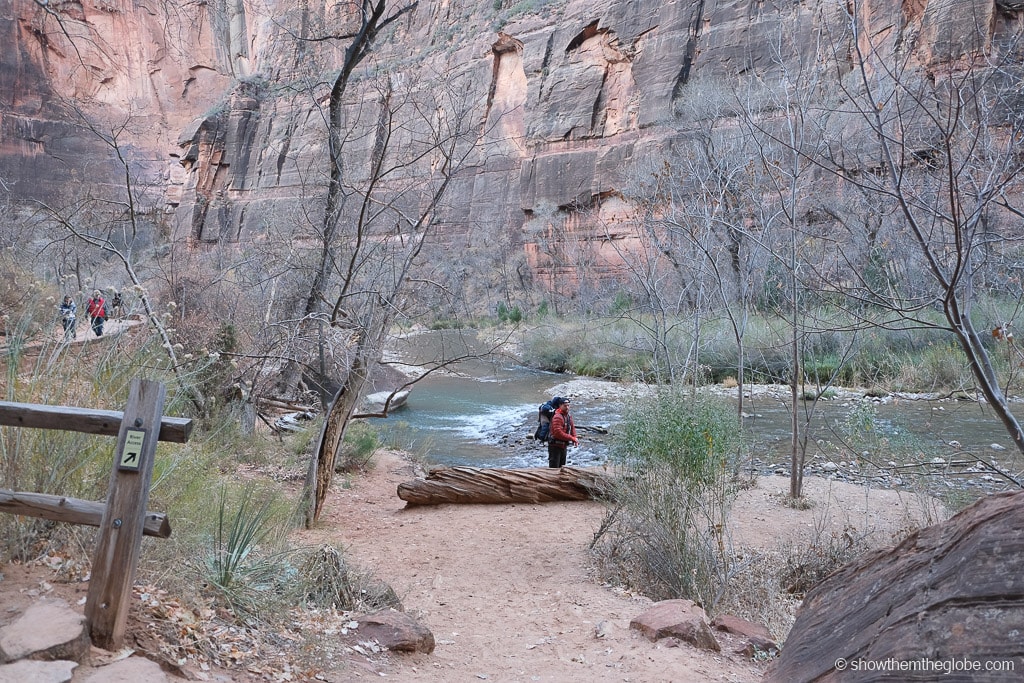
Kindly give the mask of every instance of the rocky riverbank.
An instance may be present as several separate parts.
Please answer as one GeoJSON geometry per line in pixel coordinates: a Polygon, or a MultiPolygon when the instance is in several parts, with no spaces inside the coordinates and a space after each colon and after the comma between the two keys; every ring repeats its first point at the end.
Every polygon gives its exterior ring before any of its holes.
{"type": "MultiPolygon", "coordinates": [[[[958,439],[937,439],[892,449],[894,439],[882,434],[876,451],[857,450],[831,427],[818,429],[825,434],[810,440],[804,475],[877,488],[922,491],[945,498],[965,501],[984,495],[1019,487],[1021,479],[1014,452],[1001,444],[1009,438],[994,425],[990,442],[967,447],[958,439]],[[893,450],[899,450],[899,458],[893,457],[893,450]]],[[[864,389],[836,388],[830,390],[821,403],[865,412],[870,418],[873,407],[925,406],[939,421],[955,428],[956,418],[944,416],[969,400],[963,395],[900,392],[881,396],[869,395],[864,389]]],[[[575,398],[581,401],[628,401],[635,397],[650,394],[654,389],[648,385],[578,378],[552,385],[551,393],[575,398]]],[[[758,449],[758,454],[739,464],[740,470],[748,475],[789,477],[791,472],[790,447],[787,441],[771,449],[758,449]]],[[[790,387],[783,385],[745,385],[743,394],[749,405],[764,406],[768,401],[787,406],[791,395],[790,387]]],[[[513,448],[536,448],[528,435],[530,424],[524,424],[521,432],[510,434],[504,443],[513,448]]],[[[738,388],[711,384],[697,389],[701,393],[737,401],[738,388]]],[[[757,420],[764,416],[753,409],[743,417],[754,424],[752,439],[757,439],[757,420]]],[[[615,425],[603,425],[611,430],[611,435],[588,434],[587,438],[608,444],[613,436],[615,425]]],[[[980,410],[982,402],[972,399],[980,410]]],[[[899,429],[887,424],[889,430],[899,429]]]]}

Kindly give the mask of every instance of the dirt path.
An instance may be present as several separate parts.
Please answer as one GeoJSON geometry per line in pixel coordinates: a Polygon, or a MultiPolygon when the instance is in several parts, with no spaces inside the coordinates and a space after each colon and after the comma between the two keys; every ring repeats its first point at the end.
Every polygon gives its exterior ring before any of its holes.
{"type": "Polygon", "coordinates": [[[732,654],[712,655],[684,646],[674,648],[650,642],[629,628],[629,621],[651,604],[648,600],[619,593],[597,583],[590,574],[587,547],[603,513],[601,504],[588,502],[502,505],[456,505],[407,507],[396,495],[397,485],[414,477],[413,467],[393,453],[379,454],[374,470],[331,497],[320,529],[300,533],[299,543],[342,542],[351,556],[395,588],[407,611],[420,617],[433,632],[438,645],[432,655],[392,657],[385,673],[394,680],[416,682],[493,681],[760,681],[763,668],[732,654]]]}
{"type": "MultiPolygon", "coordinates": [[[[87,346],[91,343],[104,343],[117,338],[134,328],[145,326],[145,321],[138,316],[113,319],[107,319],[104,325],[103,335],[99,338],[95,335],[88,322],[79,318],[73,338],[65,338],[63,330],[56,324],[49,331],[21,346],[19,351],[30,361],[45,350],[49,355],[49,361],[53,362],[70,348],[87,346]]],[[[0,351],[6,351],[8,347],[0,340],[0,351]]],[[[24,369],[31,370],[31,363],[24,369]]]]}
{"type": "MultiPolygon", "coordinates": [[[[587,548],[604,513],[601,504],[590,502],[500,505],[455,505],[408,507],[396,495],[397,484],[415,477],[415,468],[398,453],[379,452],[373,470],[353,478],[348,489],[338,477],[318,529],[297,531],[292,541],[302,546],[328,543],[346,548],[349,557],[397,590],[406,610],[431,628],[438,646],[431,655],[372,654],[340,665],[319,678],[330,683],[381,678],[412,683],[441,683],[486,680],[508,682],[630,681],[640,683],[726,681],[741,683],[761,681],[766,665],[748,661],[734,652],[741,642],[717,633],[722,653],[703,652],[685,644],[672,648],[665,640],[654,644],[629,628],[630,621],[650,606],[650,601],[600,584],[593,575],[587,548]]],[[[794,510],[781,502],[789,481],[780,477],[762,477],[736,500],[730,516],[731,541],[738,546],[786,553],[799,548],[816,536],[873,533],[882,544],[896,531],[922,520],[921,500],[916,496],[814,478],[805,479],[805,492],[814,505],[808,510],[794,510]]],[[[0,566],[6,577],[0,581],[0,625],[10,621],[37,595],[60,597],[80,609],[87,583],[50,584],[54,575],[45,567],[0,566]]],[[[276,658],[247,664],[248,670],[211,670],[205,679],[242,681],[287,680],[285,663],[276,658]],[[261,676],[251,667],[254,663],[270,672],[261,676]]],[[[923,517],[935,521],[943,512],[931,511],[923,517]]]]}

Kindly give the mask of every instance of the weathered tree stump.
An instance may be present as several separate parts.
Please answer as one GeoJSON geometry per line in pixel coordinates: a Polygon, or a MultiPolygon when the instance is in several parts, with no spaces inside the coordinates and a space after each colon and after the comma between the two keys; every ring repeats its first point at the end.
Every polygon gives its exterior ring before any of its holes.
{"type": "Polygon", "coordinates": [[[559,468],[488,469],[458,466],[433,469],[426,477],[399,484],[397,496],[410,504],[431,505],[450,503],[537,503],[557,501],[590,500],[605,494],[610,488],[610,478],[602,472],[568,467],[559,468]]]}

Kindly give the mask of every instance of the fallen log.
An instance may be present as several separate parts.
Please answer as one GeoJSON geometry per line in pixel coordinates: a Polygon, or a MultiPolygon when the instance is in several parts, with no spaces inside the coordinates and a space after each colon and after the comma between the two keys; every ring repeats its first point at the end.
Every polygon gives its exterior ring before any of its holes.
{"type": "Polygon", "coordinates": [[[398,484],[398,498],[415,505],[432,505],[450,503],[534,503],[596,499],[610,490],[611,478],[602,472],[568,467],[559,468],[487,469],[462,466],[434,468],[426,477],[398,484]]]}
{"type": "Polygon", "coordinates": [[[269,407],[281,409],[293,412],[303,412],[316,413],[316,407],[282,399],[278,399],[269,397],[256,397],[256,401],[269,407]]]}

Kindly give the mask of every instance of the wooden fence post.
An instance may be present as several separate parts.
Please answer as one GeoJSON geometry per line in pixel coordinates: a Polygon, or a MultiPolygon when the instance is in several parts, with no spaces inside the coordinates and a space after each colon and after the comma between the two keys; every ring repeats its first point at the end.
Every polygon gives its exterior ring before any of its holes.
{"type": "Polygon", "coordinates": [[[146,380],[134,379],[131,385],[127,404],[119,432],[106,504],[100,526],[100,535],[95,553],[86,601],[85,612],[93,644],[109,650],[120,649],[124,639],[133,583],[141,547],[150,484],[166,392],[163,384],[146,380]]]}

